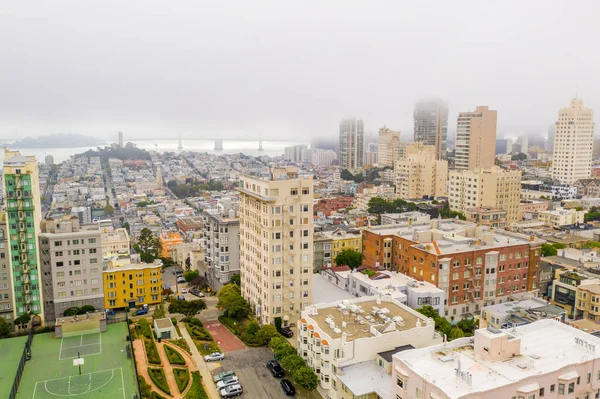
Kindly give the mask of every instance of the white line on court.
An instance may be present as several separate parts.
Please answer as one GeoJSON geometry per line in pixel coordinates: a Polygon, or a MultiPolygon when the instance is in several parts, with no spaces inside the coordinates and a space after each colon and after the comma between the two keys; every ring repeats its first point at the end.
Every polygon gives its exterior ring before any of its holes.
{"type": "Polygon", "coordinates": [[[101,333],[99,333],[99,337],[100,349],[100,355],[102,352],[102,337],[101,333]]]}
{"type": "Polygon", "coordinates": [[[120,371],[122,383],[123,399],[126,399],[125,391],[124,380],[122,367],[121,366],[120,371]]]}
{"type": "Polygon", "coordinates": [[[64,340],[65,339],[61,337],[61,344],[59,354],[59,360],[61,360],[62,349],[64,340]]]}
{"type": "MultiPolygon", "coordinates": [[[[70,384],[72,376],[46,380],[42,381],[37,381],[35,386],[33,395],[31,399],[35,399],[36,390],[39,383],[44,383],[44,390],[49,394],[53,396],[65,397],[69,397],[83,395],[89,392],[97,390],[104,387],[110,383],[114,377],[115,370],[119,370],[121,374],[122,386],[122,390],[125,391],[123,374],[122,367],[119,368],[109,369],[94,372],[86,373],[85,374],[89,375],[89,381],[88,390],[84,392],[74,394],[70,393],[70,384]],[[60,394],[52,392],[47,388],[47,382],[59,381],[60,380],[64,380],[68,378],[67,390],[68,394],[60,394]],[[106,382],[99,386],[92,389],[92,374],[97,374],[102,373],[111,371],[111,376],[106,382]]],[[[125,394],[124,395],[124,399],[126,399],[125,394]]]]}

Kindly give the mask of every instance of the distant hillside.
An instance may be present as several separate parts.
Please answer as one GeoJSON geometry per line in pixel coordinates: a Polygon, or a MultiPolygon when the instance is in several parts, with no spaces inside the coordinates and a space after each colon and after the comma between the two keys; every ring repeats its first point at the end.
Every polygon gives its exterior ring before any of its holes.
{"type": "Polygon", "coordinates": [[[34,137],[28,137],[18,140],[12,144],[8,144],[8,147],[15,148],[65,148],[84,147],[97,146],[105,144],[104,140],[78,134],[66,133],[61,133],[59,134],[55,134],[33,138],[34,137]]]}

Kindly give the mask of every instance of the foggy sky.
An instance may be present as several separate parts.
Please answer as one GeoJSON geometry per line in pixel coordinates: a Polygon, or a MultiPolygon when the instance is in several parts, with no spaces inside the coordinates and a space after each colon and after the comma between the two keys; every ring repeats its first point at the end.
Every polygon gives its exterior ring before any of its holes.
{"type": "Polygon", "coordinates": [[[70,132],[112,139],[120,129],[127,138],[174,138],[181,131],[186,138],[250,137],[302,139],[337,135],[339,120],[352,115],[364,119],[366,131],[374,132],[384,124],[412,137],[412,110],[417,99],[434,96],[446,99],[450,107],[449,132],[455,131],[457,113],[485,104],[498,111],[499,130],[510,136],[519,133],[546,133],[561,107],[568,105],[579,82],[579,98],[600,114],[600,70],[599,66],[600,2],[596,1],[301,1],[176,1],[7,1],[0,9],[0,138],[70,132]]]}

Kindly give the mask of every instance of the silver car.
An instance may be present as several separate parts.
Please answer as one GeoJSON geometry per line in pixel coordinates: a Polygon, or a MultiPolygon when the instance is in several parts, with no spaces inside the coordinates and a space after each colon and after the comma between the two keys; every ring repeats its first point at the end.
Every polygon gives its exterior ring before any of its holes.
{"type": "Polygon", "coordinates": [[[204,359],[207,362],[220,360],[224,359],[224,354],[219,352],[215,352],[205,356],[204,359]]]}
{"type": "Polygon", "coordinates": [[[237,376],[231,376],[223,379],[216,384],[217,389],[220,390],[223,388],[233,385],[238,384],[239,380],[237,376]]]}
{"type": "Polygon", "coordinates": [[[238,396],[242,394],[243,393],[243,389],[241,385],[237,384],[236,385],[232,385],[224,388],[219,391],[222,398],[223,397],[229,397],[238,396]]]}

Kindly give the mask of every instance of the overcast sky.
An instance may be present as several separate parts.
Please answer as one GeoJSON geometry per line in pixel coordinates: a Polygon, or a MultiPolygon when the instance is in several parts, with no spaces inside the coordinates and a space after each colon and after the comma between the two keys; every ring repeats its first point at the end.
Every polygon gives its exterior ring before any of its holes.
{"type": "Polygon", "coordinates": [[[181,131],[186,138],[250,137],[301,139],[337,135],[339,120],[352,115],[364,119],[366,130],[375,132],[383,123],[412,137],[412,113],[415,101],[423,97],[442,96],[450,105],[449,128],[454,132],[457,113],[485,104],[498,111],[499,130],[508,136],[522,132],[546,134],[560,107],[567,106],[579,82],[579,97],[600,114],[600,1],[343,1],[128,1],[55,0],[51,1],[5,1],[0,9],[0,138],[70,132],[113,139],[121,129],[127,138],[174,138],[181,131]]]}

